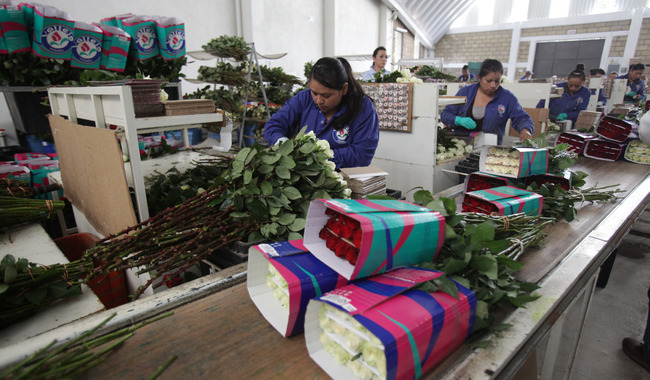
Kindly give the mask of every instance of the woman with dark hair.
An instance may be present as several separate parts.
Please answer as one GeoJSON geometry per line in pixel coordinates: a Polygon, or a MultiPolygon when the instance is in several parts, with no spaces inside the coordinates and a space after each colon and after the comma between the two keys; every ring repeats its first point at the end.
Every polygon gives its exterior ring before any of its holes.
{"type": "Polygon", "coordinates": [[[534,125],[532,119],[523,109],[514,95],[509,91],[499,86],[503,71],[503,67],[500,61],[493,59],[486,59],[482,64],[478,76],[478,83],[463,87],[457,92],[456,96],[467,96],[466,103],[461,105],[447,105],[441,113],[441,119],[445,125],[462,127],[468,130],[474,130],[497,135],[497,144],[501,144],[504,136],[506,123],[511,118],[513,128],[520,133],[519,140],[524,141],[530,138],[534,132],[534,125]]]}
{"type": "Polygon", "coordinates": [[[380,73],[383,75],[391,74],[389,73],[391,72],[385,69],[388,57],[386,53],[386,49],[382,46],[375,48],[373,55],[373,65],[371,65],[370,70],[366,71],[362,73],[362,80],[374,82],[376,73],[380,73]]]}
{"type": "Polygon", "coordinates": [[[644,96],[644,90],[645,86],[643,80],[640,79],[642,74],[645,69],[645,65],[641,63],[631,65],[628,74],[616,77],[615,79],[627,79],[627,84],[626,93],[624,97],[624,102],[629,103],[637,103],[643,100],[644,96]]]}
{"type": "Polygon", "coordinates": [[[325,57],[318,60],[311,70],[309,88],[300,92],[286,102],[282,109],[273,115],[265,125],[263,135],[270,145],[280,143],[295,135],[299,130],[306,126],[306,132],[313,131],[317,138],[328,141],[334,153],[332,160],[337,168],[368,166],[371,162],[378,144],[379,137],[378,118],[373,102],[365,94],[360,84],[354,78],[349,64],[345,59],[325,57]]]}
{"type": "MultiPolygon", "coordinates": [[[[586,78],[583,64],[578,64],[575,70],[570,73],[566,82],[562,82],[555,84],[559,88],[564,88],[564,92],[560,98],[550,99],[549,110],[549,120],[556,121],[571,120],[573,125],[575,125],[580,111],[587,109],[591,93],[589,89],[584,85],[586,78]]],[[[537,104],[537,108],[543,108],[545,103],[543,99],[537,104]]]]}

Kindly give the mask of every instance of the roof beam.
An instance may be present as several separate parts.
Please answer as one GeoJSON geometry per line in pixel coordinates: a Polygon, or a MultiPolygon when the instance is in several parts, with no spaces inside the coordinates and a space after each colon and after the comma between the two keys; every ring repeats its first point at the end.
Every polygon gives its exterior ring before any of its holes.
{"type": "Polygon", "coordinates": [[[433,49],[433,45],[429,34],[419,26],[418,22],[411,17],[408,11],[399,4],[397,0],[381,0],[388,8],[392,10],[397,11],[400,19],[410,30],[416,34],[420,41],[422,45],[425,45],[428,49],[433,49]]]}

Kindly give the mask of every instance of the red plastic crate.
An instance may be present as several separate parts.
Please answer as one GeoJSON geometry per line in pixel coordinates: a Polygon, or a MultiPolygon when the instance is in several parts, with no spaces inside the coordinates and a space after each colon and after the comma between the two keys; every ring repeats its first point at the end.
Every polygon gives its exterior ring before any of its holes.
{"type": "Polygon", "coordinates": [[[568,144],[568,150],[572,151],[578,154],[583,154],[586,142],[596,137],[595,135],[579,132],[575,132],[570,131],[566,132],[563,132],[559,134],[556,140],[556,145],[564,143],[568,144]]]}
{"type": "MultiPolygon", "coordinates": [[[[122,305],[128,302],[128,295],[124,271],[114,271],[102,278],[96,278],[88,282],[89,287],[90,287],[107,309],[122,305]]],[[[94,235],[87,233],[79,233],[55,239],[54,242],[70,261],[75,261],[80,259],[84,251],[93,246],[99,239],[94,235]]]]}
{"type": "Polygon", "coordinates": [[[596,128],[596,133],[602,138],[618,142],[625,142],[628,138],[632,137],[635,128],[635,124],[625,120],[607,116],[603,118],[596,128]]]}
{"type": "Polygon", "coordinates": [[[600,138],[596,138],[588,141],[585,148],[584,153],[586,157],[609,161],[615,161],[619,159],[625,150],[626,144],[624,144],[600,138]]]}

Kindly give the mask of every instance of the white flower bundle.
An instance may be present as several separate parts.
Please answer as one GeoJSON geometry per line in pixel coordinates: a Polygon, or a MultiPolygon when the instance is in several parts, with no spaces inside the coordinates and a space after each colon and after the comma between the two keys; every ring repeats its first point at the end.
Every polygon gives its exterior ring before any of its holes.
{"type": "Polygon", "coordinates": [[[517,175],[519,171],[520,159],[519,150],[508,148],[502,148],[493,146],[488,148],[488,154],[486,158],[486,170],[497,173],[512,175],[517,175]]]}
{"type": "Polygon", "coordinates": [[[339,364],[344,365],[352,371],[355,377],[366,380],[386,379],[386,359],[383,345],[380,340],[350,315],[326,303],[322,303],[319,313],[319,324],[321,329],[320,340],[326,352],[334,358],[339,364]]]}
{"type": "Polygon", "coordinates": [[[639,163],[650,163],[650,146],[646,145],[640,140],[633,140],[629,145],[625,152],[625,158],[631,161],[639,163]]]}
{"type": "Polygon", "coordinates": [[[473,152],[473,145],[468,145],[464,140],[460,140],[455,138],[451,140],[455,146],[450,148],[442,146],[442,144],[438,144],[436,149],[436,160],[438,164],[447,159],[459,157],[463,157],[464,155],[473,152]]]}
{"type": "Polygon", "coordinates": [[[266,281],[266,285],[273,290],[273,294],[275,298],[279,301],[284,308],[288,310],[290,301],[289,296],[288,284],[286,280],[273,265],[269,263],[268,268],[268,272],[266,281]]]}

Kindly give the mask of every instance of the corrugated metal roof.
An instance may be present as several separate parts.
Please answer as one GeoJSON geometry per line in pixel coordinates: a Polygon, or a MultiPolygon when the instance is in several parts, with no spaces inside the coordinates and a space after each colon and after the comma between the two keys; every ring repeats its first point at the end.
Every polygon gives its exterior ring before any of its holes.
{"type": "Polygon", "coordinates": [[[423,44],[430,49],[446,34],[454,20],[461,15],[474,4],[475,0],[435,0],[431,1],[425,0],[382,0],[385,5],[390,9],[398,12],[398,17],[406,26],[415,31],[423,44]]]}

